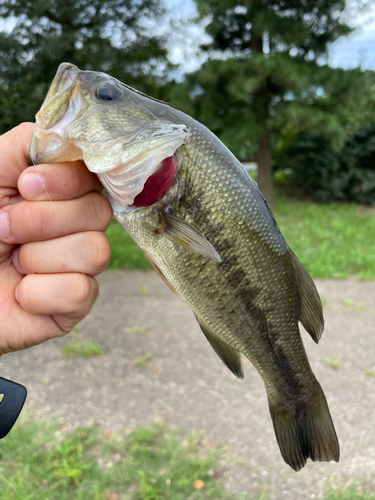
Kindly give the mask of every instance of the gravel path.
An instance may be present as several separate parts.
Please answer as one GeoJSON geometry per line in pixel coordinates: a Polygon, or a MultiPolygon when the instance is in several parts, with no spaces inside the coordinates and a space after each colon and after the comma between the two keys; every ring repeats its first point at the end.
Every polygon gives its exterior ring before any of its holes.
{"type": "Polygon", "coordinates": [[[282,461],[275,439],[262,381],[253,367],[247,363],[245,380],[239,381],[228,371],[214,353],[201,332],[190,309],[171,292],[155,273],[107,271],[100,277],[101,294],[92,312],[82,325],[83,339],[100,342],[107,351],[101,358],[63,358],[61,348],[70,338],[57,339],[28,350],[3,356],[0,362],[0,374],[26,385],[29,391],[25,414],[39,417],[57,417],[72,425],[96,422],[115,431],[160,419],[188,430],[199,430],[212,443],[229,445],[230,457],[226,462],[225,483],[229,491],[259,493],[264,490],[266,500],[285,498],[299,500],[322,497],[326,482],[331,478],[338,484],[344,484],[354,478],[364,480],[368,486],[375,489],[375,378],[366,374],[366,370],[375,370],[375,282],[317,280],[317,286],[325,302],[326,329],[318,347],[303,331],[305,344],[312,367],[326,394],[341,445],[341,459],[339,463],[309,463],[297,474],[282,461]],[[342,359],[341,369],[335,370],[324,361],[329,357],[342,359]],[[135,359],[148,353],[153,357],[144,366],[133,363],[135,359]]]}

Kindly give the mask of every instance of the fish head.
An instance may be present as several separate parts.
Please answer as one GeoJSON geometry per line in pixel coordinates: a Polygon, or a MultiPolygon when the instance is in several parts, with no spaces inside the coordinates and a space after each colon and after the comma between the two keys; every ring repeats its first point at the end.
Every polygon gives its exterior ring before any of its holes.
{"type": "Polygon", "coordinates": [[[112,199],[122,206],[131,205],[144,188],[146,181],[164,166],[165,161],[173,157],[177,149],[188,140],[189,128],[184,124],[166,118],[162,108],[168,105],[148,97],[104,73],[92,71],[82,71],[72,64],[62,63],[59,68],[40,110],[36,116],[36,122],[30,147],[30,159],[36,163],[51,163],[83,159],[90,171],[96,173],[112,199]]]}

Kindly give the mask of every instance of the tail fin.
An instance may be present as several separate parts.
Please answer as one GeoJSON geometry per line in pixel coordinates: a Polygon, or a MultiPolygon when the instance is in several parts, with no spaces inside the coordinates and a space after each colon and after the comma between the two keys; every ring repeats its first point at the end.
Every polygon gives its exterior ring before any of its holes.
{"type": "Polygon", "coordinates": [[[286,463],[291,466],[294,470],[299,471],[305,464],[308,457],[315,461],[339,461],[339,444],[332,420],[324,394],[319,385],[319,394],[304,406],[293,407],[284,405],[270,404],[270,411],[278,444],[282,455],[286,463]]]}

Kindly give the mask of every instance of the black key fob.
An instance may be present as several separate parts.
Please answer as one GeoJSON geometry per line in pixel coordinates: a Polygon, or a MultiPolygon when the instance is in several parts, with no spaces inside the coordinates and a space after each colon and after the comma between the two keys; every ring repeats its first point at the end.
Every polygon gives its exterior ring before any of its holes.
{"type": "Polygon", "coordinates": [[[22,385],[4,378],[0,377],[0,439],[4,438],[10,431],[14,425],[23,407],[27,394],[27,389],[22,385]]]}

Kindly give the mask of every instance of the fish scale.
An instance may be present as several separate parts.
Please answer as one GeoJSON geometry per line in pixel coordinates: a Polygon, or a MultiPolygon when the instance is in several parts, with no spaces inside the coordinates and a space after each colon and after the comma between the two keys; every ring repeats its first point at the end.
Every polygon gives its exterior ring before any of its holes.
{"type": "Polygon", "coordinates": [[[72,160],[71,148],[81,149],[88,168],[97,173],[105,172],[108,195],[117,219],[141,247],[149,261],[169,287],[191,307],[204,334],[222,361],[239,378],[244,377],[241,352],[253,363],[264,381],[276,436],[283,458],[295,470],[302,468],[308,458],[327,461],[339,459],[339,445],[324,394],[310,367],[299,332],[298,321],[302,323],[315,342],[319,341],[324,325],[321,302],[313,281],[286,243],[265,200],[256,183],[226,147],[204,126],[174,107],[140,93],[105,74],[81,70],[67,63],[60,67],[38,118],[31,147],[35,161],[61,161],[66,153],[72,160]],[[168,188],[149,206],[140,207],[122,199],[128,200],[127,185],[121,183],[135,164],[142,178],[136,187],[134,197],[141,193],[146,180],[170,163],[153,163],[153,150],[159,161],[177,155],[177,171],[168,188]],[[111,102],[103,102],[98,91],[103,82],[110,90],[111,102]],[[64,115],[65,109],[80,110],[69,120],[64,115]]]}

